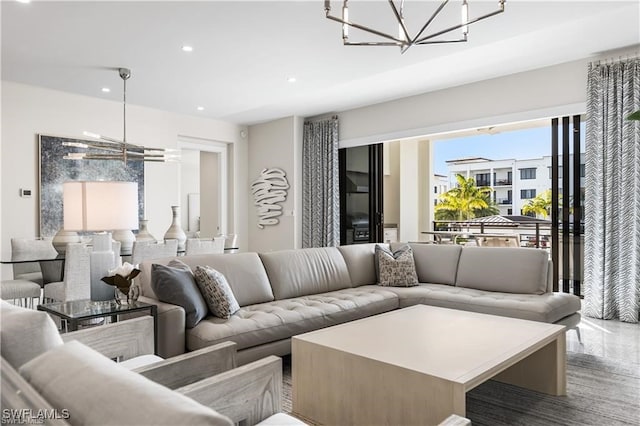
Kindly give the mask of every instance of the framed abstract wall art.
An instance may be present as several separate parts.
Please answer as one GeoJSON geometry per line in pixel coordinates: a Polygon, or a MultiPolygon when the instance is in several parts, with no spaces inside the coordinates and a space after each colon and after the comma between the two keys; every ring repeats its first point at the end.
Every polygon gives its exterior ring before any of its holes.
{"type": "MultiPolygon", "coordinates": [[[[130,161],[125,165],[123,161],[117,160],[72,160],[63,158],[69,153],[78,152],[78,148],[71,146],[66,146],[64,142],[78,143],[89,142],[84,140],[53,136],[38,135],[39,143],[39,222],[40,238],[52,237],[63,227],[62,192],[63,183],[67,181],[125,181],[138,183],[138,194],[139,218],[143,220],[144,210],[144,161],[130,161]]],[[[91,149],[83,149],[82,152],[91,152],[91,149]]]]}

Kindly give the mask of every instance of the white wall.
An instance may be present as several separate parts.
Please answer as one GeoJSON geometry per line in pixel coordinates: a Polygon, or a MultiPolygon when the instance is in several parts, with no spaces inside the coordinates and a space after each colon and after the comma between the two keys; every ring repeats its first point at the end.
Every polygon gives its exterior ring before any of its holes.
{"type": "Polygon", "coordinates": [[[300,208],[301,188],[301,145],[303,120],[298,117],[288,117],[281,119],[249,127],[249,158],[248,162],[249,178],[249,186],[258,177],[263,169],[276,167],[285,171],[290,186],[286,200],[280,204],[283,208],[283,214],[279,218],[279,224],[271,226],[266,226],[262,229],[257,228],[257,213],[250,190],[247,198],[250,204],[248,216],[249,222],[249,251],[264,252],[301,247],[301,212],[300,208]]]}
{"type": "Polygon", "coordinates": [[[338,114],[340,122],[340,147],[354,146],[404,138],[424,136],[445,132],[514,122],[584,112],[586,100],[586,85],[587,59],[477,82],[342,112],[338,114]]]}
{"type": "MultiPolygon", "coordinates": [[[[188,220],[189,216],[188,201],[188,194],[193,193],[200,194],[200,152],[195,150],[189,150],[185,149],[181,151],[180,170],[180,196],[181,218],[181,224],[185,232],[189,231],[188,220]]],[[[160,239],[163,236],[153,236],[160,239]]]]}
{"type": "Polygon", "coordinates": [[[388,174],[385,173],[383,180],[383,191],[384,193],[383,202],[384,224],[395,224],[399,225],[400,219],[400,156],[399,151],[401,142],[397,141],[384,143],[385,150],[383,155],[385,156],[384,162],[388,165],[388,174]]]}
{"type": "MultiPolygon", "coordinates": [[[[2,198],[1,240],[3,257],[10,252],[10,237],[38,237],[38,153],[37,134],[82,138],[82,132],[87,130],[120,138],[122,134],[122,103],[3,81],[2,85],[1,178],[2,198]],[[19,188],[33,189],[33,197],[19,198],[19,188]]],[[[233,231],[239,234],[239,245],[244,250],[247,246],[247,223],[243,215],[247,207],[246,163],[247,157],[246,140],[240,136],[241,126],[221,121],[176,114],[134,105],[127,105],[127,139],[132,142],[166,148],[176,148],[179,136],[198,138],[228,143],[236,147],[233,151],[233,181],[230,187],[233,210],[230,214],[233,231]]],[[[146,216],[149,221],[149,231],[158,238],[162,238],[171,221],[170,206],[181,202],[179,168],[178,163],[145,163],[146,216]]],[[[3,279],[10,269],[3,266],[3,279]]]]}
{"type": "Polygon", "coordinates": [[[200,187],[207,188],[206,190],[200,192],[200,205],[201,209],[200,220],[200,236],[203,238],[212,238],[221,234],[219,209],[220,207],[220,193],[219,188],[220,182],[220,154],[211,152],[200,152],[200,187]]]}

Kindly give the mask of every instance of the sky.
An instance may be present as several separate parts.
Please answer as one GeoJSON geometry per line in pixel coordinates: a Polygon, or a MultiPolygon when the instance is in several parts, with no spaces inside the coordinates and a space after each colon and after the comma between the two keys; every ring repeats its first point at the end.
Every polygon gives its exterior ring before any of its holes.
{"type": "MultiPolygon", "coordinates": [[[[436,141],[433,147],[434,163],[434,173],[448,176],[446,161],[467,157],[482,157],[492,160],[515,159],[521,160],[525,159],[540,158],[546,155],[551,155],[551,127],[539,127],[529,129],[498,133],[493,135],[483,134],[476,136],[436,141]]],[[[582,132],[583,148],[584,152],[584,123],[582,132]]]]}

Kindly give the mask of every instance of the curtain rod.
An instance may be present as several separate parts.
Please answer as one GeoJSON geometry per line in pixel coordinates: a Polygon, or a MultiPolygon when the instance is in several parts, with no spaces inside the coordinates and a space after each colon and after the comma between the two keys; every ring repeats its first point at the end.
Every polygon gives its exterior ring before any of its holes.
{"type": "Polygon", "coordinates": [[[332,114],[334,115],[331,115],[315,117],[309,119],[305,119],[304,124],[311,123],[327,120],[338,120],[338,115],[336,114],[332,114]]]}
{"type": "Polygon", "coordinates": [[[623,55],[619,55],[616,59],[616,57],[612,57],[603,59],[600,59],[589,62],[590,65],[594,65],[596,66],[601,65],[605,65],[609,64],[609,65],[627,60],[633,60],[640,59],[640,52],[635,52],[627,54],[623,55]]]}

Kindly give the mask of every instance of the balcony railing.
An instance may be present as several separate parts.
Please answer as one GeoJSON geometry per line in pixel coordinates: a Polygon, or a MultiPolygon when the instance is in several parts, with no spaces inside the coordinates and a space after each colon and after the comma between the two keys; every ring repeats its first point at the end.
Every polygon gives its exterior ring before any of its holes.
{"type": "Polygon", "coordinates": [[[503,198],[505,199],[499,199],[497,200],[498,204],[503,205],[509,205],[513,204],[512,199],[508,198],[503,198]]]}
{"type": "Polygon", "coordinates": [[[512,180],[510,179],[497,179],[495,183],[495,186],[507,186],[512,185],[512,180]]]}

